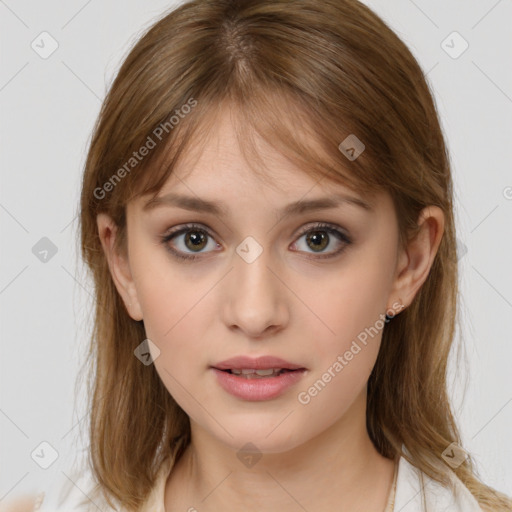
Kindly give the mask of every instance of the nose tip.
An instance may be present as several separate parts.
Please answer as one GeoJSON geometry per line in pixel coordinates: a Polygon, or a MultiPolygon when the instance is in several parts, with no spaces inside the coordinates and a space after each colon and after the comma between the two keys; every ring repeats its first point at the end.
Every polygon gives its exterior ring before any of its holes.
{"type": "Polygon", "coordinates": [[[249,322],[242,326],[241,324],[235,324],[231,327],[241,329],[251,339],[255,341],[262,341],[270,335],[277,333],[281,328],[277,325],[273,324],[268,326],[261,329],[257,326],[261,325],[261,322],[255,321],[252,324],[249,322]]]}
{"type": "MultiPolygon", "coordinates": [[[[253,340],[262,340],[272,334],[276,333],[284,327],[288,320],[288,314],[283,295],[284,289],[274,273],[269,267],[266,258],[261,255],[249,263],[242,257],[236,262],[234,270],[224,291],[226,298],[224,313],[224,323],[232,329],[239,329],[253,340]]],[[[250,242],[247,242],[249,250],[251,254],[250,242]]]]}

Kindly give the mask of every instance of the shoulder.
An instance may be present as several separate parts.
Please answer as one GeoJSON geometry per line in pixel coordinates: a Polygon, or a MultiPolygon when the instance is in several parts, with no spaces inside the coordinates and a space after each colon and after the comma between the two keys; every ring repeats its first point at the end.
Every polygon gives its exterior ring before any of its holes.
{"type": "Polygon", "coordinates": [[[453,472],[451,476],[453,484],[453,489],[445,487],[408,462],[405,458],[401,457],[399,461],[399,467],[397,481],[395,509],[404,512],[484,512],[474,497],[453,472]]]}

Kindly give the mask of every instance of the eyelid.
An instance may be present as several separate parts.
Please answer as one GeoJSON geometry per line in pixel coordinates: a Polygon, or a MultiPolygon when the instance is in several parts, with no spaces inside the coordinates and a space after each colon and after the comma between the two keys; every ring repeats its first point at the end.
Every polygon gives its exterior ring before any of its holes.
{"type": "Polygon", "coordinates": [[[171,236],[175,236],[194,229],[205,231],[211,238],[216,238],[212,230],[203,224],[199,223],[185,223],[187,224],[182,224],[175,227],[169,229],[162,235],[159,237],[164,241],[169,240],[171,236]]]}
{"type": "Polygon", "coordinates": [[[302,227],[299,231],[296,236],[301,236],[308,232],[316,229],[320,231],[321,229],[330,230],[336,232],[343,236],[346,240],[352,241],[350,237],[344,228],[335,224],[327,222],[319,221],[311,222],[302,227]]]}

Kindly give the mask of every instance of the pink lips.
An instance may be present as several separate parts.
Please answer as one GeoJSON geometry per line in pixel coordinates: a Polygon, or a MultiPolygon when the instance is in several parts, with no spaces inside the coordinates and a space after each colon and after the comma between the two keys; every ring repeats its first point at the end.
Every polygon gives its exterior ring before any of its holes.
{"type": "Polygon", "coordinates": [[[272,399],[278,397],[299,380],[300,380],[307,370],[303,367],[273,356],[264,356],[257,358],[252,358],[245,356],[239,356],[215,364],[211,367],[217,377],[219,383],[222,388],[233,396],[246,400],[253,401],[259,401],[272,399]],[[250,369],[261,370],[275,368],[288,370],[276,376],[261,377],[249,379],[240,375],[235,375],[226,370],[236,369],[234,370],[250,369]]]}

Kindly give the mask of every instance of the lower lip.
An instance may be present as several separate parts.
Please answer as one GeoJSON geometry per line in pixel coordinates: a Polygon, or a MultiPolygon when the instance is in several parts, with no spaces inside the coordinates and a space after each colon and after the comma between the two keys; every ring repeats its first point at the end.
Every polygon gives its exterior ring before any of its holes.
{"type": "Polygon", "coordinates": [[[264,377],[249,379],[232,374],[228,372],[212,368],[217,376],[219,383],[223,389],[234,396],[245,400],[256,401],[261,401],[276,398],[301,379],[306,370],[299,370],[286,372],[274,377],[264,377]]]}

